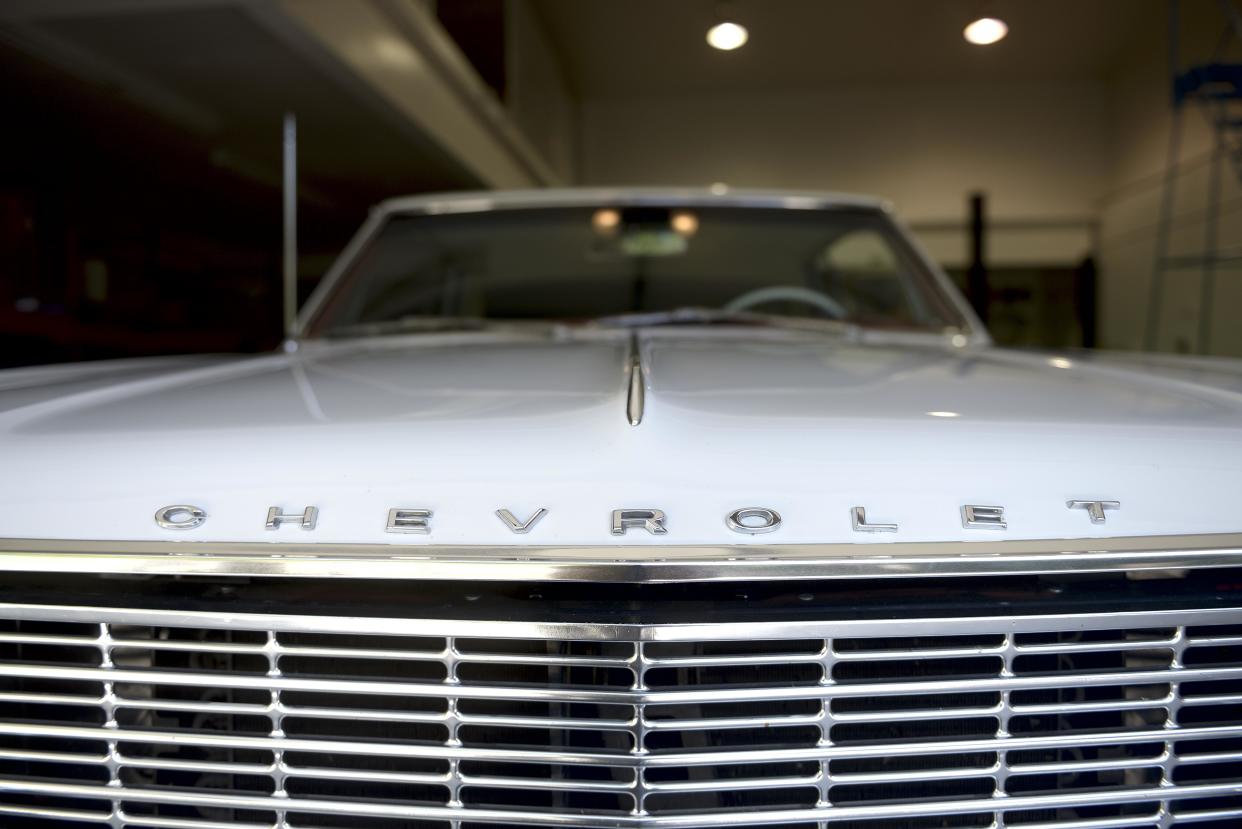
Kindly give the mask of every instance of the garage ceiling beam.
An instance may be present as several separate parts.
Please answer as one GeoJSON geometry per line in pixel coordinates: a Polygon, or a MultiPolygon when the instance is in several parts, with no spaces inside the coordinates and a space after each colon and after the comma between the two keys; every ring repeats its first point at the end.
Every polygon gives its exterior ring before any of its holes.
{"type": "Polygon", "coordinates": [[[0,0],[0,44],[5,42],[81,77],[113,86],[145,108],[196,133],[210,135],[221,130],[220,116],[202,103],[187,98],[154,78],[144,77],[60,38],[40,24],[60,20],[222,7],[240,9],[329,74],[338,84],[421,143],[429,139],[486,187],[501,188],[552,186],[564,183],[520,131],[495,93],[485,84],[423,0],[129,0],[0,0]]]}
{"type": "Polygon", "coordinates": [[[204,8],[235,5],[239,0],[6,0],[0,7],[0,18],[7,20],[44,21],[85,17],[96,17],[108,15],[204,8]]]}
{"type": "MultiPolygon", "coordinates": [[[[65,18],[88,13],[91,9],[75,2],[32,4],[24,2],[15,2],[11,5],[0,5],[0,45],[6,45],[100,87],[112,87],[137,105],[195,134],[212,135],[219,131],[222,120],[210,108],[183,96],[153,79],[131,71],[106,58],[83,49],[46,31],[39,24],[50,19],[65,18]]],[[[119,7],[110,4],[93,6],[96,13],[113,12],[119,7]]]]}
{"type": "Polygon", "coordinates": [[[489,188],[539,187],[561,183],[541,155],[523,138],[491,90],[487,88],[433,15],[418,0],[361,0],[345,3],[335,0],[281,0],[277,4],[247,3],[246,9],[365,100],[433,140],[489,188]]]}

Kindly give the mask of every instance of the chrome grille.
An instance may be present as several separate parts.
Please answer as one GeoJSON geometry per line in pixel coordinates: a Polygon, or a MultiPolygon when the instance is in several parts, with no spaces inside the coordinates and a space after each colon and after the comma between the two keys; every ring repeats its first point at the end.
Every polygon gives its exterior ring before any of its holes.
{"type": "Polygon", "coordinates": [[[838,829],[929,829],[933,827],[1124,829],[1178,825],[1233,826],[1242,821],[1242,612],[1234,610],[1132,614],[658,626],[519,623],[203,613],[0,605],[0,817],[29,824],[198,829],[289,827],[296,829],[495,829],[512,826],[605,827],[805,826],[838,829]]]}

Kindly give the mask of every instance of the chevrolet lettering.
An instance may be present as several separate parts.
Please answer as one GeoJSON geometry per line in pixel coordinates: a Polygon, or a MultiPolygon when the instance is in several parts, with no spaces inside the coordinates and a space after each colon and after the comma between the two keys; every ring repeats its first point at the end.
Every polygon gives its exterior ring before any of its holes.
{"type": "MultiPolygon", "coordinates": [[[[726,527],[735,532],[745,534],[769,533],[779,529],[783,520],[774,509],[750,507],[734,510],[725,517],[726,527]]],[[[621,535],[626,527],[639,527],[658,536],[667,532],[663,525],[667,518],[663,510],[630,510],[613,511],[613,534],[621,535]]],[[[430,534],[432,511],[428,509],[394,508],[388,511],[385,532],[430,534]]],[[[201,526],[208,518],[203,508],[186,505],[173,505],[157,510],[155,520],[157,525],[165,529],[184,530],[201,526]]],[[[960,508],[966,528],[1007,529],[1007,524],[1003,521],[1004,507],[964,505],[960,508]]],[[[290,515],[281,513],[278,507],[269,508],[264,527],[277,530],[284,522],[293,522],[305,530],[314,530],[318,515],[318,507],[309,506],[301,513],[290,515]]],[[[515,534],[528,534],[550,511],[546,508],[538,508],[525,521],[519,520],[510,510],[502,508],[495,511],[495,515],[515,534]]],[[[1120,501],[1074,501],[1067,502],[1068,509],[1083,508],[1092,523],[1101,524],[1106,522],[1105,509],[1120,509],[1120,501]]],[[[898,524],[867,523],[865,507],[850,508],[849,514],[853,532],[898,532],[898,524]]]]}

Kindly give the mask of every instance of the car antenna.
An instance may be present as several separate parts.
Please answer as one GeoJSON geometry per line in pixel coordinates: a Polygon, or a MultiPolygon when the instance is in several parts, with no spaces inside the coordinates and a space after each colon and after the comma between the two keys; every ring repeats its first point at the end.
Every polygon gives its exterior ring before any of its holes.
{"type": "Polygon", "coordinates": [[[296,179],[297,143],[296,115],[292,112],[286,112],[283,121],[282,184],[283,210],[282,300],[283,308],[283,335],[286,350],[293,350],[296,346],[294,338],[296,334],[297,296],[297,206],[296,179]]]}

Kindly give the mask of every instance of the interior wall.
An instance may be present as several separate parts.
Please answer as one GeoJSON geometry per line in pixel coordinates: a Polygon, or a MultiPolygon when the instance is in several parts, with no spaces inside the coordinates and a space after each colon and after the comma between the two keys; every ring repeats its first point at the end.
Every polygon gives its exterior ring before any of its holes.
{"type": "Polygon", "coordinates": [[[586,185],[709,185],[720,181],[734,187],[768,187],[866,192],[890,200],[936,257],[950,266],[962,263],[966,255],[965,218],[969,191],[986,192],[990,216],[1007,228],[990,239],[989,255],[994,263],[1075,263],[1090,251],[1097,201],[1109,180],[1109,125],[1104,82],[1036,84],[945,83],[855,85],[832,91],[749,93],[632,98],[588,98],[581,102],[581,178],[586,185]]]}
{"type": "MultiPolygon", "coordinates": [[[[1109,89],[1112,157],[1111,181],[1100,201],[1100,297],[1102,345],[1115,348],[1143,348],[1147,334],[1162,196],[1164,191],[1171,126],[1171,78],[1167,61],[1167,28],[1161,27],[1133,47],[1109,89]]],[[[1217,176],[1212,171],[1214,139],[1206,116],[1197,106],[1183,109],[1180,148],[1174,169],[1173,210],[1168,254],[1180,258],[1200,259],[1207,249],[1209,193],[1214,181],[1220,188],[1219,222],[1216,231],[1221,251],[1242,254],[1242,190],[1239,170],[1224,159],[1217,176]]],[[[1205,267],[1198,263],[1165,271],[1154,346],[1161,351],[1200,352],[1202,309],[1206,309],[1208,327],[1205,353],[1242,357],[1242,327],[1237,324],[1237,309],[1242,303],[1242,265],[1242,260],[1217,268],[1210,298],[1203,295],[1205,267]]],[[[1183,65],[1210,61],[1226,25],[1214,2],[1182,2],[1179,49],[1183,65]]]]}
{"type": "Polygon", "coordinates": [[[508,0],[505,6],[505,49],[509,87],[505,96],[505,106],[517,126],[563,182],[572,182],[575,176],[574,120],[576,116],[574,101],[556,52],[541,23],[529,4],[508,0]]]}

